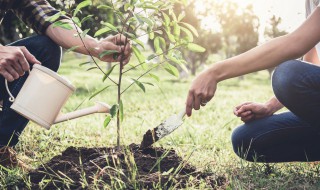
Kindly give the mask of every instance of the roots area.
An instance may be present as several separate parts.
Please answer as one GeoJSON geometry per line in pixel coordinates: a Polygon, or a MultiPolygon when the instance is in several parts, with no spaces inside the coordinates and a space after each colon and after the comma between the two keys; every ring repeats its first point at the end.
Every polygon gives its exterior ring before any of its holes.
{"type": "Polygon", "coordinates": [[[54,157],[47,163],[42,165],[37,169],[29,173],[29,177],[31,184],[31,189],[124,189],[178,189],[191,187],[203,189],[204,188],[214,189],[225,185],[226,181],[224,177],[219,176],[212,173],[205,173],[201,172],[178,156],[175,151],[171,149],[155,148],[152,147],[143,149],[139,149],[139,145],[131,144],[130,146],[124,147],[120,150],[113,147],[107,148],[81,148],[69,147],[60,155],[54,157]]]}

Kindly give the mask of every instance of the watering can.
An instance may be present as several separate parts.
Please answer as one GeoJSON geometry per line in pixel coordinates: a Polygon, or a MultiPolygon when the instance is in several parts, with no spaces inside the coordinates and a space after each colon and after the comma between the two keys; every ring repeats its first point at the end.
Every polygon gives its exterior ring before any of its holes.
{"type": "Polygon", "coordinates": [[[10,108],[14,110],[21,115],[30,120],[47,129],[48,129],[54,124],[65,121],[77,118],[83,116],[95,113],[109,113],[111,107],[105,103],[101,102],[97,102],[94,106],[86,108],[72,112],[64,114],[60,111],[70,96],[75,90],[75,88],[70,81],[51,70],[45,67],[38,64],[34,64],[31,73],[29,70],[29,75],[27,79],[19,93],[15,99],[9,89],[7,79],[5,82],[6,88],[10,96],[9,101],[13,102],[10,108]]]}

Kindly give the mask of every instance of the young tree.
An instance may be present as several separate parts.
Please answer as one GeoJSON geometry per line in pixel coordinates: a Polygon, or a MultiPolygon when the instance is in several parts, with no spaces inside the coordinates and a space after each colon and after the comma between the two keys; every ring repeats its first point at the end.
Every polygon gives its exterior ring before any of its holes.
{"type": "MultiPolygon", "coordinates": [[[[113,117],[117,119],[117,146],[120,147],[121,133],[121,123],[124,117],[124,105],[122,101],[122,97],[128,89],[135,85],[139,87],[142,91],[146,91],[145,84],[153,85],[142,81],[143,77],[149,76],[157,80],[160,78],[151,72],[157,68],[162,68],[171,74],[176,76],[180,75],[175,65],[182,65],[186,63],[182,55],[181,50],[186,49],[196,52],[205,52],[204,48],[192,42],[193,36],[197,34],[196,30],[192,25],[184,23],[182,20],[184,16],[183,14],[176,15],[173,9],[175,3],[185,3],[184,1],[174,0],[167,1],[153,0],[114,0],[107,3],[101,4],[96,7],[100,15],[110,11],[115,15],[114,20],[115,24],[102,20],[101,27],[94,31],[94,36],[97,37],[108,34],[121,34],[131,39],[133,52],[139,63],[135,64],[129,64],[129,67],[123,67],[123,60],[118,64],[113,65],[110,69],[106,70],[99,66],[92,56],[95,66],[90,69],[99,69],[102,74],[102,82],[106,83],[104,87],[92,95],[89,99],[109,88],[115,87],[117,91],[117,102],[111,107],[110,114],[105,119],[104,124],[105,128],[113,117]],[[145,36],[149,36],[153,41],[155,53],[147,56],[141,52],[146,46],[140,39],[145,36]],[[133,69],[141,71],[141,75],[135,79],[129,75],[133,69]],[[109,77],[116,68],[119,72],[117,79],[109,77]],[[122,85],[123,78],[129,78],[132,82],[126,86],[122,85]],[[180,36],[182,32],[186,33],[186,36],[180,36]]],[[[84,0],[75,7],[68,11],[72,18],[73,24],[84,27],[85,18],[91,18],[93,15],[87,15],[82,19],[80,19],[81,11],[95,4],[90,0],[84,0]]],[[[102,52],[99,57],[107,55],[119,56],[124,55],[124,48],[121,52],[117,52],[110,50],[102,52]]],[[[57,21],[54,25],[57,27],[70,28],[70,24],[57,21]]],[[[79,31],[76,37],[83,38],[91,29],[84,29],[83,32],[79,31]]],[[[127,39],[123,45],[126,46],[129,41],[127,39]]],[[[75,46],[70,49],[75,49],[75,46]]]]}

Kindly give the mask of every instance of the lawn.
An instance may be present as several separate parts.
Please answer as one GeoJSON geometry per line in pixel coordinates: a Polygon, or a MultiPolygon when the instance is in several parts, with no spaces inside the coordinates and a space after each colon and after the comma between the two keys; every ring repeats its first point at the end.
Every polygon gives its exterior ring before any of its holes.
{"type": "MultiPolygon", "coordinates": [[[[228,183],[221,189],[319,189],[319,165],[315,163],[299,163],[273,164],[267,165],[247,162],[240,159],[233,153],[230,137],[233,129],[242,123],[233,114],[233,107],[245,101],[252,101],[263,102],[269,99],[272,95],[269,77],[266,70],[248,75],[242,81],[237,78],[228,80],[219,84],[215,97],[207,106],[198,111],[194,112],[192,117],[186,118],[183,125],[169,136],[154,145],[169,148],[174,148],[181,157],[189,162],[200,170],[213,172],[217,175],[226,177],[228,183]]],[[[162,78],[159,83],[149,77],[145,77],[141,81],[154,83],[154,86],[146,86],[146,94],[135,85],[123,95],[124,117],[122,135],[122,144],[127,145],[133,143],[140,144],[144,133],[148,130],[155,127],[169,116],[183,109],[187,92],[193,77],[180,80],[160,69],[153,72],[162,78]]],[[[72,146],[79,147],[93,147],[114,146],[116,142],[116,124],[113,120],[105,129],[103,126],[104,114],[96,114],[52,126],[50,130],[46,130],[32,123],[29,124],[21,136],[17,149],[20,158],[36,167],[49,160],[54,156],[59,154],[68,147],[72,146]]],[[[79,67],[79,63],[86,62],[86,58],[77,59],[72,55],[67,55],[64,59],[59,73],[71,80],[77,88],[76,92],[70,98],[63,110],[65,112],[92,105],[97,101],[102,101],[111,105],[116,102],[116,87],[111,87],[92,99],[88,99],[93,93],[111,83],[102,81],[102,76],[98,70],[85,71],[94,65],[90,65],[79,67]]],[[[25,174],[19,170],[7,170],[3,168],[0,171],[0,187],[16,183],[17,179],[26,178],[25,174]]],[[[134,71],[128,78],[137,78],[142,71],[134,71]]],[[[125,78],[124,86],[128,85],[130,81],[125,78]]],[[[116,79],[116,72],[110,76],[116,79]]]]}

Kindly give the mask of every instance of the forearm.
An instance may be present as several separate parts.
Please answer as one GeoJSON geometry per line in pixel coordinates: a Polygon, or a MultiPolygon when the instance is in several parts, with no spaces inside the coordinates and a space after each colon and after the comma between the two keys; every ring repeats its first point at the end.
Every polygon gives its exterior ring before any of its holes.
{"type": "Polygon", "coordinates": [[[90,54],[96,57],[98,57],[99,52],[97,48],[98,48],[98,40],[97,40],[92,37],[88,35],[85,36],[80,38],[78,34],[79,32],[81,33],[82,31],[78,26],[77,29],[71,20],[63,20],[61,21],[66,22],[70,24],[73,28],[74,29],[69,30],[59,27],[54,27],[54,24],[50,25],[46,31],[46,35],[50,37],[53,41],[62,47],[66,49],[68,49],[72,47],[77,46],[77,48],[73,51],[84,54],[88,55],[90,51],[90,54]]]}
{"type": "Polygon", "coordinates": [[[249,51],[234,57],[217,63],[213,65],[210,69],[213,77],[215,77],[218,82],[227,79],[243,75],[249,73],[274,67],[283,62],[287,60],[294,59],[303,56],[292,47],[293,36],[288,35],[280,37],[276,38],[262,45],[252,49],[249,51]]]}
{"type": "Polygon", "coordinates": [[[270,114],[271,115],[284,107],[282,103],[281,105],[281,101],[280,103],[279,101],[275,96],[273,97],[267,102],[265,104],[267,107],[268,111],[270,114]]]}
{"type": "Polygon", "coordinates": [[[303,60],[307,62],[319,65],[320,63],[317,52],[316,48],[315,47],[311,49],[308,53],[304,55],[303,60]]]}

